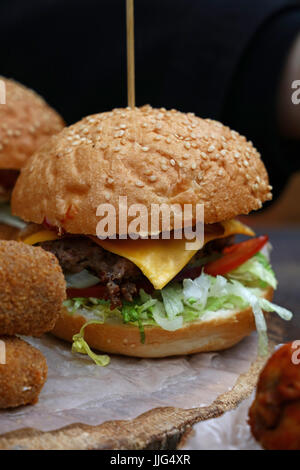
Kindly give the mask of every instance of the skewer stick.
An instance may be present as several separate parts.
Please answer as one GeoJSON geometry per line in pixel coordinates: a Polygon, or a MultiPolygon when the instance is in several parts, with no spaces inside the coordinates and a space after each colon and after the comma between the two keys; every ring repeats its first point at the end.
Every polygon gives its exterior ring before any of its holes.
{"type": "Polygon", "coordinates": [[[132,108],[135,106],[135,65],[134,42],[134,0],[126,0],[126,12],[127,34],[127,74],[128,96],[128,106],[132,108]]]}

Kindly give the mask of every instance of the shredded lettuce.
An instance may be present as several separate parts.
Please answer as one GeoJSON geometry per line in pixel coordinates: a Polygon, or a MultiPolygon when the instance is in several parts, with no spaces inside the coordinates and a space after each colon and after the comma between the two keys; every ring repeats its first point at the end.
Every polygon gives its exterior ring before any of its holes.
{"type": "Polygon", "coordinates": [[[83,325],[79,333],[74,335],[73,337],[72,352],[75,353],[75,352],[83,354],[87,354],[97,365],[101,366],[105,366],[109,364],[110,360],[109,356],[105,355],[99,355],[94,353],[90,348],[88,344],[84,339],[84,331],[87,326],[93,324],[103,324],[102,321],[91,320],[83,325]]]}
{"type": "Polygon", "coordinates": [[[274,272],[271,267],[266,257],[262,253],[258,253],[237,268],[231,271],[226,277],[232,279],[237,280],[247,286],[253,287],[258,286],[265,289],[268,285],[275,289],[277,288],[277,281],[274,272]]]}
{"type": "Polygon", "coordinates": [[[65,274],[65,278],[67,286],[67,288],[85,288],[93,286],[99,283],[100,279],[92,274],[88,271],[88,270],[84,269],[78,273],[72,274],[65,274]]]}
{"type": "Polygon", "coordinates": [[[22,229],[26,227],[26,223],[18,217],[13,215],[12,216],[10,204],[8,203],[0,203],[0,223],[3,223],[10,226],[17,228],[22,229]]]}
{"type": "MultiPolygon", "coordinates": [[[[268,342],[267,337],[267,328],[263,311],[275,312],[283,319],[290,320],[292,316],[291,312],[270,302],[262,297],[264,290],[268,285],[276,289],[277,283],[276,278],[267,258],[262,253],[258,253],[245,263],[225,276],[219,276],[213,277],[202,272],[198,279],[185,279],[181,282],[171,282],[163,289],[159,291],[154,291],[151,296],[141,289],[138,296],[131,303],[125,302],[122,307],[111,310],[109,301],[92,298],[76,298],[68,300],[64,303],[70,314],[80,313],[89,320],[102,323],[116,317],[120,321],[137,326],[140,330],[141,342],[144,342],[147,331],[145,327],[151,325],[158,325],[165,330],[174,331],[182,327],[184,323],[213,317],[217,315],[219,310],[223,313],[244,309],[251,306],[254,316],[259,338],[259,353],[263,355],[267,353],[268,342]]],[[[76,341],[76,350],[81,350],[90,355],[83,338],[83,334],[75,335],[76,341]]]]}

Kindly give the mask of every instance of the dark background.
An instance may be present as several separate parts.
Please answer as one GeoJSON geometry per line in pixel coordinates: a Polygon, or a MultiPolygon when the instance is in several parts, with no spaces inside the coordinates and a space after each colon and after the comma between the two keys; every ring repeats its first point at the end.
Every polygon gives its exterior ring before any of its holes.
{"type": "MultiPolygon", "coordinates": [[[[278,127],[276,111],[277,92],[287,55],[300,29],[300,0],[135,0],[136,87],[136,105],[148,103],[156,107],[176,108],[183,111],[193,111],[199,116],[217,119],[246,135],[261,152],[269,173],[277,202],[265,212],[264,221],[300,223],[299,194],[299,177],[295,175],[289,189],[284,188],[299,169],[299,144],[287,142],[281,137],[278,127]]],[[[13,78],[36,90],[63,115],[68,125],[87,115],[127,105],[125,0],[0,0],[0,74],[13,78]]]]}

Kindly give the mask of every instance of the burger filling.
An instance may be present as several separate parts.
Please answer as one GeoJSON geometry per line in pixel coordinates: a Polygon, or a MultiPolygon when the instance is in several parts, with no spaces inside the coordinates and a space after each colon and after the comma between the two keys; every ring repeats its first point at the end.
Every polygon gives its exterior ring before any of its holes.
{"type": "MultiPolygon", "coordinates": [[[[261,236],[238,243],[234,243],[233,231],[227,230],[226,236],[208,241],[200,250],[194,253],[187,264],[173,275],[170,281],[160,288],[155,288],[143,269],[143,256],[139,253],[135,253],[136,263],[129,259],[128,251],[125,257],[107,250],[93,237],[69,235],[60,236],[53,231],[42,230],[36,234],[36,227],[26,226],[24,243],[38,244],[44,249],[53,253],[58,259],[66,277],[68,299],[64,304],[70,315],[79,314],[88,321],[74,338],[73,350],[89,354],[99,365],[107,365],[107,356],[97,356],[90,349],[84,339],[84,328],[91,323],[122,322],[137,326],[140,331],[141,342],[144,342],[147,334],[147,326],[158,326],[169,331],[180,329],[185,323],[229,316],[248,307],[252,308],[259,337],[259,351],[264,355],[267,351],[267,329],[263,311],[274,311],[285,320],[289,320],[292,316],[291,312],[264,299],[267,288],[277,289],[277,282],[269,260],[270,247],[267,236],[261,236]]],[[[161,246],[156,245],[156,252],[148,265],[154,274],[161,268],[166,274],[169,265],[162,258],[161,246]]],[[[176,265],[176,257],[170,265],[172,270],[176,265]]],[[[168,243],[166,239],[163,249],[167,251],[168,243]]],[[[147,256],[151,258],[153,245],[147,256]]],[[[177,257],[180,258],[180,252],[177,246],[177,257]]],[[[236,229],[238,223],[230,224],[236,229]]]]}
{"type": "MultiPolygon", "coordinates": [[[[65,304],[70,314],[81,314],[86,318],[89,324],[116,320],[135,325],[140,328],[141,342],[145,341],[145,326],[158,325],[165,330],[174,331],[182,327],[184,323],[199,320],[207,320],[221,316],[230,316],[233,311],[239,311],[251,306],[259,335],[259,352],[265,355],[267,351],[267,330],[263,311],[274,311],[284,319],[289,320],[292,315],[289,311],[266,300],[263,295],[268,287],[277,288],[277,282],[269,260],[270,245],[267,243],[268,237],[259,237],[235,244],[232,236],[208,242],[175,277],[167,286],[159,290],[155,289],[137,266],[129,260],[107,251],[91,240],[85,237],[73,237],[40,243],[42,247],[56,255],[59,260],[66,277],[69,297],[65,304]]],[[[83,353],[82,348],[89,348],[84,341],[84,329],[76,336],[73,349],[83,353]]],[[[102,356],[95,358],[93,353],[93,359],[102,363],[102,356]]]]}
{"type": "MultiPolygon", "coordinates": [[[[66,277],[69,288],[68,293],[69,297],[74,297],[74,295],[86,294],[79,289],[86,289],[98,284],[102,287],[102,297],[110,301],[110,306],[112,310],[117,307],[122,307],[123,301],[132,302],[138,294],[141,287],[151,294],[154,289],[151,284],[141,271],[134,263],[127,259],[118,255],[109,252],[91,240],[85,237],[70,237],[41,243],[40,246],[44,249],[51,252],[57,257],[66,277]],[[82,276],[70,276],[77,273],[82,273],[82,276]]],[[[195,267],[200,265],[202,261],[213,258],[220,253],[224,247],[232,242],[233,237],[229,237],[212,241],[205,245],[203,249],[199,250],[185,269],[181,271],[177,277],[184,276],[184,271],[190,267],[195,267]]]]}

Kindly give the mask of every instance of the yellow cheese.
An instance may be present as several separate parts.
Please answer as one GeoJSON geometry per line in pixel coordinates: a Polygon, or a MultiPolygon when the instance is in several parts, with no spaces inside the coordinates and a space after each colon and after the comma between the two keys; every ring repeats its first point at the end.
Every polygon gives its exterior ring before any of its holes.
{"type": "MultiPolygon", "coordinates": [[[[91,238],[106,250],[119,255],[128,259],[140,268],[143,273],[150,281],[156,289],[161,289],[182,270],[195,254],[199,250],[187,250],[185,246],[187,239],[178,240],[174,239],[167,240],[159,239],[151,239],[145,240],[141,239],[133,240],[129,238],[124,240],[110,240],[112,239],[101,240],[96,237],[91,238]]],[[[223,238],[235,234],[242,234],[252,236],[256,234],[248,227],[237,220],[233,219],[222,223],[224,231],[220,230],[220,226],[208,226],[205,231],[204,240],[204,245],[210,241],[219,238],[223,238]]]]}
{"type": "MultiPolygon", "coordinates": [[[[195,254],[199,250],[187,250],[185,246],[187,241],[185,238],[180,240],[174,239],[167,240],[159,239],[144,239],[133,240],[129,238],[125,240],[101,240],[96,237],[90,236],[93,240],[106,250],[128,259],[140,268],[143,273],[150,281],[153,285],[155,289],[161,289],[180,272],[195,254]]],[[[249,227],[234,219],[217,224],[205,226],[204,245],[212,240],[225,237],[236,234],[242,234],[250,236],[256,235],[249,227]]],[[[54,240],[59,238],[56,233],[52,231],[44,230],[29,236],[22,242],[32,245],[46,241],[54,240]]]]}
{"type": "Polygon", "coordinates": [[[48,230],[44,230],[35,233],[22,240],[24,244],[25,243],[30,245],[34,245],[42,242],[55,240],[59,238],[57,234],[53,231],[48,230]]]}

